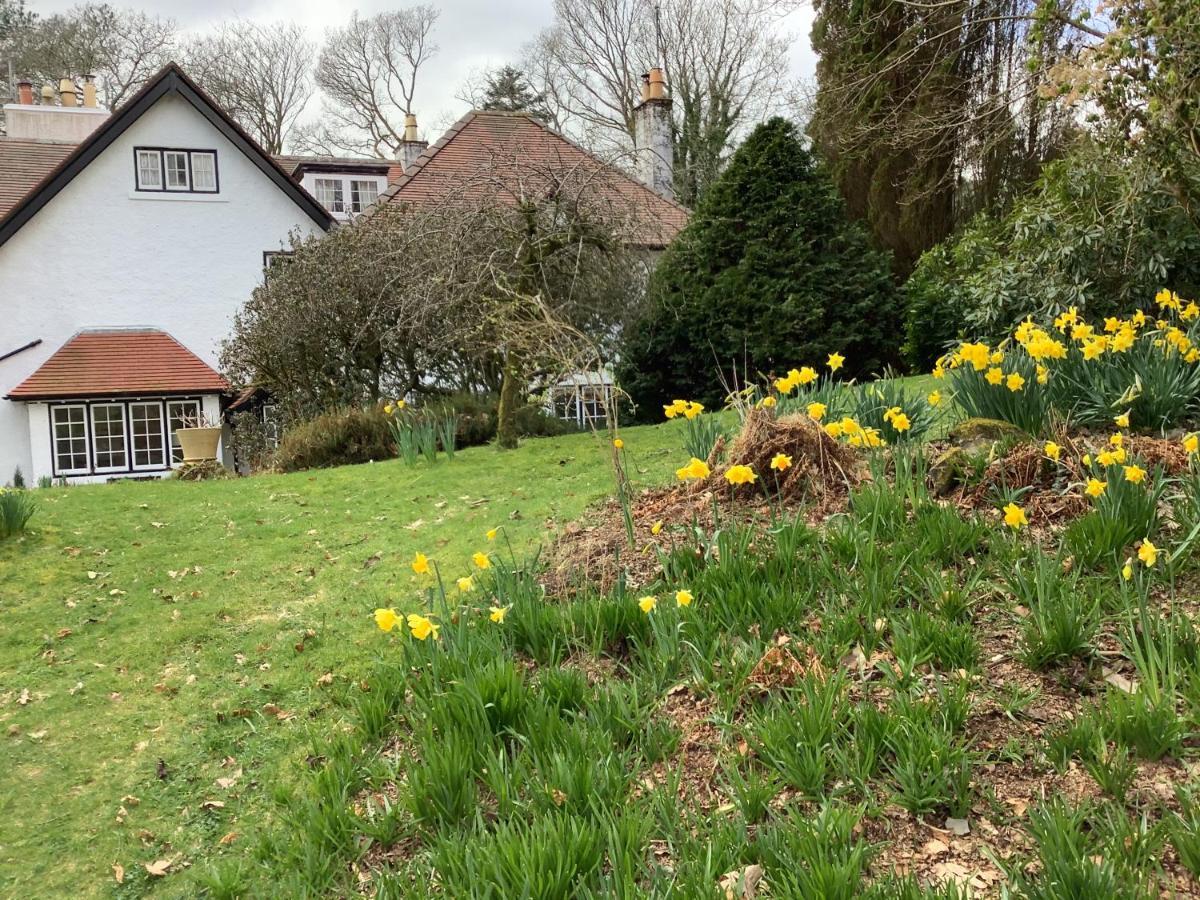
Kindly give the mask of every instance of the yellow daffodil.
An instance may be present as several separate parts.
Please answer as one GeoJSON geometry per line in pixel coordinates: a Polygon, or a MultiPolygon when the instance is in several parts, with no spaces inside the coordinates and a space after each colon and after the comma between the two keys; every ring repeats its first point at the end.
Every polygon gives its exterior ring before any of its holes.
{"type": "Polygon", "coordinates": [[[987,382],[992,385],[1000,385],[1003,380],[1004,375],[1001,369],[997,367],[993,367],[988,370],[985,376],[987,382]]]}
{"type": "Polygon", "coordinates": [[[385,609],[375,609],[374,618],[379,629],[385,632],[389,632],[399,624],[401,620],[394,610],[389,608],[385,609]]]}
{"type": "Polygon", "coordinates": [[[1039,364],[1036,369],[1037,373],[1036,381],[1040,384],[1045,385],[1048,381],[1049,370],[1043,365],[1039,364]]]}
{"type": "Polygon", "coordinates": [[[725,473],[725,479],[732,485],[741,485],[755,482],[758,477],[751,467],[746,465],[737,464],[730,467],[725,473]]]}
{"type": "Polygon", "coordinates": [[[1114,417],[1114,421],[1118,428],[1129,428],[1130,418],[1129,413],[1126,412],[1114,417]]]}
{"type": "Polygon", "coordinates": [[[1099,464],[1106,467],[1113,465],[1116,460],[1114,454],[1110,451],[1105,450],[1098,453],[1096,459],[1099,464]]]}
{"type": "Polygon", "coordinates": [[[481,570],[485,570],[491,567],[491,562],[489,557],[482,552],[477,552],[473,554],[472,559],[475,566],[481,570]]]}
{"type": "Polygon", "coordinates": [[[505,617],[508,611],[511,607],[506,606],[502,607],[491,606],[489,609],[489,618],[491,622],[499,624],[503,623],[505,617]]]}
{"type": "Polygon", "coordinates": [[[890,422],[893,418],[901,413],[901,407],[897,406],[888,409],[884,412],[882,418],[884,422],[890,422]]]}
{"type": "Polygon", "coordinates": [[[1190,301],[1187,306],[1180,311],[1180,318],[1186,321],[1190,321],[1200,317],[1200,308],[1195,301],[1190,301]]]}
{"type": "Polygon", "coordinates": [[[662,532],[663,526],[663,521],[655,521],[651,527],[651,533],[656,536],[662,532]]]}
{"type": "Polygon", "coordinates": [[[493,528],[488,530],[485,534],[485,536],[488,541],[493,541],[497,537],[499,528],[493,528]]]}
{"type": "Polygon", "coordinates": [[[1121,570],[1121,575],[1123,579],[1127,581],[1131,579],[1133,574],[1133,568],[1130,560],[1127,559],[1121,570]]]}
{"type": "Polygon", "coordinates": [[[669,404],[663,406],[664,414],[667,419],[672,419],[679,415],[684,414],[689,406],[687,401],[680,399],[675,399],[669,404]]]}
{"type": "Polygon", "coordinates": [[[777,400],[775,396],[768,396],[763,398],[760,404],[763,408],[774,408],[777,404],[777,400]]]}
{"type": "Polygon", "coordinates": [[[895,415],[891,420],[892,427],[898,432],[903,432],[911,429],[911,424],[907,415],[901,412],[895,415]]]}
{"type": "Polygon", "coordinates": [[[940,391],[935,390],[928,395],[927,400],[928,404],[932,407],[936,407],[940,405],[942,398],[940,391]]]}
{"type": "Polygon", "coordinates": [[[836,439],[842,436],[843,432],[843,427],[841,422],[831,422],[824,426],[824,430],[829,437],[836,439]]]}
{"type": "Polygon", "coordinates": [[[412,571],[419,575],[430,573],[430,564],[428,559],[425,554],[417,552],[411,564],[412,571]]]}
{"type": "Polygon", "coordinates": [[[395,408],[393,404],[389,402],[382,408],[386,415],[391,415],[395,408]]]}
{"type": "Polygon", "coordinates": [[[644,596],[638,600],[638,605],[643,613],[648,614],[655,609],[657,602],[657,598],[654,596],[644,596]]]}
{"type": "Polygon", "coordinates": [[[1052,441],[1047,441],[1043,447],[1045,455],[1056,462],[1060,460],[1061,454],[1061,449],[1059,445],[1052,441]]]}
{"type": "Polygon", "coordinates": [[[1107,486],[1106,482],[1091,477],[1088,482],[1084,492],[1090,497],[1097,498],[1104,494],[1107,486]]]}
{"type": "Polygon", "coordinates": [[[791,467],[792,463],[792,458],[786,454],[780,453],[774,456],[771,461],[770,467],[775,470],[781,472],[791,467]]]}
{"type": "Polygon", "coordinates": [[[1005,525],[1015,530],[1028,525],[1028,521],[1025,511],[1020,507],[1011,501],[1003,508],[1005,525]]]}
{"type": "Polygon", "coordinates": [[[1126,482],[1139,483],[1143,482],[1146,476],[1146,470],[1136,465],[1124,466],[1124,474],[1126,482]]]}
{"type": "Polygon", "coordinates": [[[1114,432],[1109,439],[1109,445],[1116,448],[1121,448],[1123,445],[1124,435],[1119,432],[1114,432]]]}
{"type": "Polygon", "coordinates": [[[470,592],[474,587],[474,580],[472,576],[464,576],[457,579],[456,584],[459,591],[463,593],[470,592]]]}
{"type": "Polygon", "coordinates": [[[1006,385],[1009,390],[1015,393],[1020,391],[1024,386],[1025,380],[1021,374],[1014,372],[1008,375],[1006,381],[1006,385]]]}
{"type": "Polygon", "coordinates": [[[978,343],[963,343],[958,352],[958,358],[965,362],[970,363],[976,371],[982,371],[988,367],[990,360],[990,349],[986,344],[978,343]]]}
{"type": "Polygon", "coordinates": [[[618,450],[623,449],[624,445],[624,441],[620,438],[615,438],[612,442],[613,447],[618,450]]]}
{"type": "Polygon", "coordinates": [[[1196,454],[1200,448],[1200,434],[1192,433],[1184,437],[1182,441],[1185,451],[1189,454],[1196,454]]]}
{"type": "Polygon", "coordinates": [[[819,421],[823,418],[827,411],[826,404],[819,402],[812,402],[807,405],[806,410],[808,416],[815,421],[819,421]]]}
{"type": "Polygon", "coordinates": [[[779,378],[774,380],[773,384],[775,388],[780,394],[785,395],[789,394],[797,387],[798,382],[793,380],[789,377],[779,378]]]}
{"type": "Polygon", "coordinates": [[[797,370],[790,370],[787,376],[801,386],[805,386],[817,380],[819,376],[815,369],[809,366],[804,366],[797,370]]]}
{"type": "Polygon", "coordinates": [[[440,627],[425,616],[413,613],[407,616],[407,624],[413,637],[423,641],[432,636],[435,640],[439,639],[439,631],[440,627]]]}
{"type": "Polygon", "coordinates": [[[683,412],[686,418],[690,420],[695,418],[704,411],[705,407],[701,404],[697,402],[689,402],[683,412]]]}
{"type": "Polygon", "coordinates": [[[1118,447],[1112,451],[1112,456],[1115,463],[1122,464],[1125,462],[1127,454],[1123,447],[1118,447]]]}
{"type": "Polygon", "coordinates": [[[836,371],[842,368],[846,358],[841,354],[836,352],[828,355],[827,361],[827,365],[831,371],[836,371]]]}
{"type": "Polygon", "coordinates": [[[1156,562],[1160,553],[1159,549],[1147,538],[1142,541],[1138,551],[1138,558],[1148,567],[1152,567],[1156,562]]]}
{"type": "Polygon", "coordinates": [[[709,477],[710,471],[709,467],[703,460],[693,457],[686,466],[676,470],[676,475],[679,480],[701,480],[709,477]]]}
{"type": "Polygon", "coordinates": [[[682,607],[688,606],[692,603],[694,598],[692,593],[684,588],[676,592],[675,597],[677,606],[682,607]]]}

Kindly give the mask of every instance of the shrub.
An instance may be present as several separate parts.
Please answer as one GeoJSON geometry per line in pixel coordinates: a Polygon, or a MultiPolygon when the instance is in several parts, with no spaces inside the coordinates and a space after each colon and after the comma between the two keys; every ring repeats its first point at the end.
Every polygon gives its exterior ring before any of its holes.
{"type": "Polygon", "coordinates": [[[285,472],[361,463],[394,458],[396,451],[387,417],[379,408],[352,408],[322,414],[308,421],[300,423],[286,431],[276,452],[275,461],[277,468],[285,472]]]}
{"type": "MultiPolygon", "coordinates": [[[[498,397],[490,394],[479,395],[466,393],[457,393],[445,398],[430,401],[428,405],[432,410],[452,412],[458,416],[457,437],[457,447],[465,447],[484,445],[494,440],[496,436],[498,418],[498,397]]],[[[578,432],[579,428],[571,421],[547,414],[542,406],[528,403],[515,411],[517,433],[519,437],[533,437],[556,436],[578,432]]]]}
{"type": "Polygon", "coordinates": [[[725,389],[712,372],[719,368],[727,379],[739,381],[779,373],[798,360],[821,360],[836,351],[846,356],[845,375],[873,373],[898,357],[899,304],[890,278],[888,255],[873,249],[862,226],[850,222],[830,178],[806,148],[797,127],[778,117],[757,128],[745,141],[700,202],[685,229],[663,256],[650,281],[647,306],[639,321],[626,328],[618,379],[642,414],[651,416],[674,396],[688,396],[714,408],[725,400],[725,389]]]}
{"type": "Polygon", "coordinates": [[[36,506],[30,494],[26,490],[0,488],[0,539],[12,536],[23,532],[27,523],[36,510],[36,506]]]}
{"type": "Polygon", "coordinates": [[[232,449],[234,460],[240,472],[251,473],[272,468],[276,446],[271,430],[253,411],[240,411],[230,417],[232,449]]]}

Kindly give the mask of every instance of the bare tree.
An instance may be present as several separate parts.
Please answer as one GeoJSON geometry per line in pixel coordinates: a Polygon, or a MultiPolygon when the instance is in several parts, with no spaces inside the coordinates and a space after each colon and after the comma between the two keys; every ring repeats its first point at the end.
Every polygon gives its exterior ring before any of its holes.
{"type": "Polygon", "coordinates": [[[263,25],[240,19],[222,24],[210,35],[197,39],[187,49],[188,68],[197,81],[270,153],[281,153],[312,92],[310,64],[316,48],[299,25],[285,22],[263,25]]]}
{"type": "Polygon", "coordinates": [[[174,20],[128,9],[115,9],[107,4],[85,3],[64,13],[37,19],[13,36],[12,58],[14,71],[23,77],[56,83],[65,74],[73,76],[96,74],[102,101],[113,109],[135,92],[177,52],[179,47],[178,29],[174,20]]]}
{"type": "Polygon", "coordinates": [[[556,100],[567,110],[577,136],[598,150],[627,149],[632,145],[642,74],[655,65],[665,66],[674,104],[677,190],[684,201],[692,202],[711,181],[739,132],[785,105],[791,37],[780,32],[782,18],[796,6],[795,0],[665,0],[657,7],[657,23],[642,0],[555,0],[555,24],[532,43],[522,66],[552,107],[556,100]]]}
{"type": "Polygon", "coordinates": [[[406,115],[415,111],[413,106],[420,69],[438,52],[431,36],[440,12],[428,5],[419,5],[362,19],[355,13],[347,25],[329,30],[317,64],[315,79],[329,101],[323,105],[322,123],[304,131],[303,144],[308,147],[394,157],[403,139],[406,115]]]}

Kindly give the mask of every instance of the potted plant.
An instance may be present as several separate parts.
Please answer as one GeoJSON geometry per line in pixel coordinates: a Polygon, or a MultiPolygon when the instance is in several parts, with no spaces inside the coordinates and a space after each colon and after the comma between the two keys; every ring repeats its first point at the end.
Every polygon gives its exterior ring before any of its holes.
{"type": "Polygon", "coordinates": [[[202,414],[194,417],[186,417],[183,421],[184,425],[175,431],[180,444],[184,462],[189,463],[216,459],[218,446],[222,432],[222,426],[214,420],[202,414]]]}

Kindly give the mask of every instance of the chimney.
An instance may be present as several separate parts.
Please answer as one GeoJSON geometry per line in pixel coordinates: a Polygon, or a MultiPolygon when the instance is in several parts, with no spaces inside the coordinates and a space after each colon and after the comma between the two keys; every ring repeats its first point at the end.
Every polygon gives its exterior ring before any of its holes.
{"type": "Polygon", "coordinates": [[[64,77],[59,84],[59,91],[61,98],[61,106],[69,108],[73,108],[77,106],[77,95],[74,83],[69,79],[64,77]]]}
{"type": "Polygon", "coordinates": [[[108,116],[108,111],[97,106],[94,79],[89,76],[83,89],[83,106],[78,105],[79,96],[74,83],[70,78],[62,78],[57,93],[53,84],[47,83],[40,88],[41,104],[33,105],[33,85],[26,80],[18,84],[18,104],[7,104],[3,107],[8,138],[78,144],[90,135],[108,116]],[[61,97],[61,106],[56,101],[57,97],[61,97]]]}
{"type": "Polygon", "coordinates": [[[405,175],[409,172],[410,168],[429,144],[419,139],[416,116],[410,113],[406,114],[404,136],[399,149],[400,157],[405,175]]]}
{"type": "Polygon", "coordinates": [[[635,109],[635,149],[638,177],[650,189],[669,199],[674,199],[672,122],[671,117],[672,101],[668,94],[662,68],[656,67],[642,77],[641,101],[635,109]]]}

